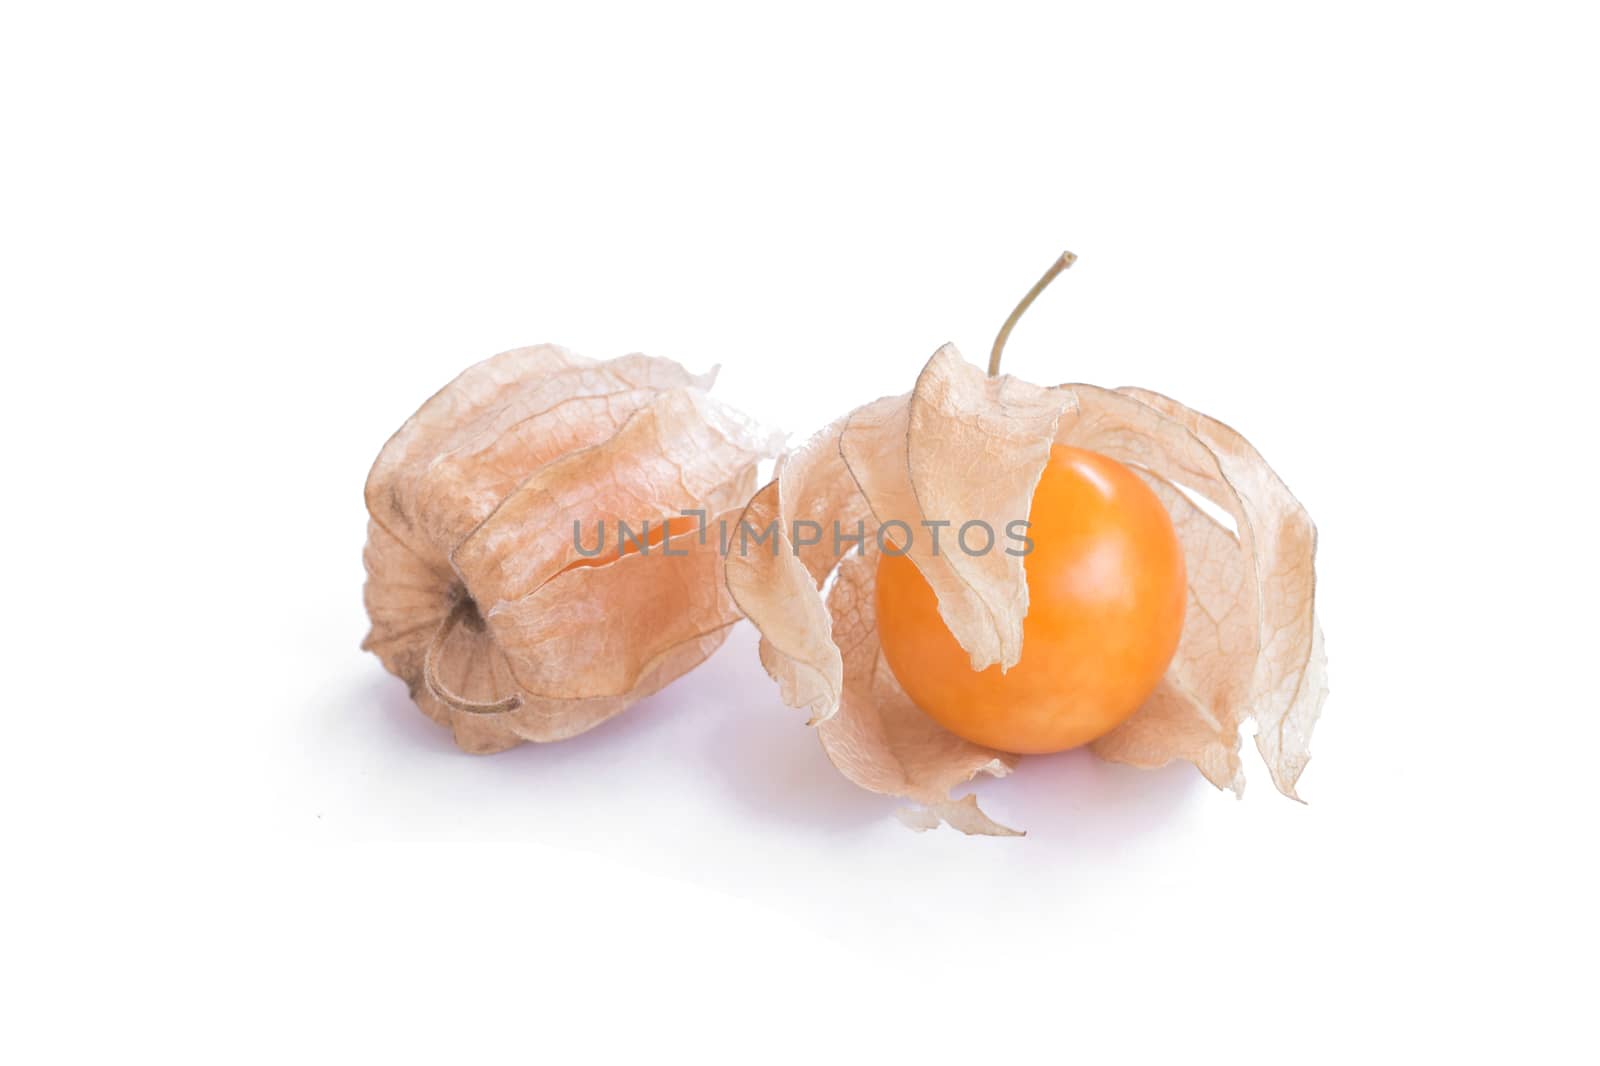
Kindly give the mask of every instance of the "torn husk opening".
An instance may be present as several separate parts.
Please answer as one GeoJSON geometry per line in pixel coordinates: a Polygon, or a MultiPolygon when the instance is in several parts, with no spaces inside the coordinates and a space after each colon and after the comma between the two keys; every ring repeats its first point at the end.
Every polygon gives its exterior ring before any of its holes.
{"type": "MultiPolygon", "coordinates": [[[[909,392],[860,406],[781,459],[773,481],[752,498],[743,518],[787,530],[794,518],[880,527],[981,519],[995,528],[1027,508],[1053,444],[1070,445],[1110,457],[1140,473],[1165,505],[1183,548],[1189,577],[1188,606],[1180,643],[1161,685],[1130,719],[1089,746],[1098,757],[1143,768],[1189,760],[1218,788],[1243,790],[1239,727],[1254,719],[1258,748],[1279,791],[1293,798],[1326,690],[1326,660],[1314,610],[1315,530],[1309,517],[1261,456],[1233,429],[1154,392],[1083,385],[1036,386],[996,371],[1007,337],[1025,309],[1076,257],[1060,257],[1012,312],[996,339],[987,375],[946,345],[933,355],[909,392]],[[1231,531],[1193,503],[1185,493],[1207,500],[1234,523],[1231,531]]],[[[950,791],[980,773],[1005,774],[1018,757],[972,744],[946,731],[912,703],[883,659],[874,619],[875,559],[812,547],[797,554],[786,539],[782,553],[728,557],[727,582],[735,601],[761,632],[760,657],[785,702],[806,711],[835,767],[863,788],[917,803],[905,820],[919,829],[943,822],[967,833],[998,835],[1012,832],[984,815],[971,794],[952,800],[950,791]]],[[[1018,661],[1029,593],[1021,560],[936,555],[913,548],[909,555],[937,596],[939,615],[977,670],[1018,661]]]]}

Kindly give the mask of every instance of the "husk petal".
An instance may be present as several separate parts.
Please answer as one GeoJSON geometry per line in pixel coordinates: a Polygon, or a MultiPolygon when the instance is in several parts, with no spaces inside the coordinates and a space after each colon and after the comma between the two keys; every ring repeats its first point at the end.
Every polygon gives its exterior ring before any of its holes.
{"type": "Polygon", "coordinates": [[[874,582],[878,558],[872,555],[852,555],[842,560],[827,598],[832,631],[843,658],[844,688],[838,712],[816,726],[827,756],[844,775],[862,787],[882,794],[908,797],[923,805],[926,817],[937,817],[968,834],[1016,835],[1016,831],[993,822],[979,811],[972,796],[959,808],[949,799],[949,790],[983,772],[1002,777],[1011,770],[1016,758],[969,742],[945,730],[914,705],[898,683],[881,652],[874,614],[874,582]]]}
{"type": "MultiPolygon", "coordinates": [[[[837,713],[843,688],[843,662],[821,591],[845,551],[856,546],[844,536],[868,535],[876,528],[869,509],[840,453],[840,437],[847,421],[841,418],[780,459],[773,480],[757,491],[735,523],[726,562],[726,582],[733,599],[761,631],[760,656],[765,668],[778,684],[785,704],[808,711],[812,725],[837,713]],[[817,544],[794,545],[798,523],[815,522],[822,532],[817,544]],[[751,539],[772,530],[771,551],[751,539]]],[[[799,540],[809,540],[812,532],[808,526],[799,540]]]]}
{"type": "Polygon", "coordinates": [[[839,447],[880,525],[896,524],[894,537],[938,594],[940,614],[969,657],[974,671],[999,663],[1004,671],[1020,658],[1028,595],[1022,557],[998,550],[971,556],[951,546],[969,523],[980,523],[998,538],[1006,524],[1024,516],[1049,455],[1057,421],[1069,398],[1008,376],[991,378],[962,360],[952,345],[945,345],[928,361],[909,397],[884,399],[856,410],[848,420],[839,447]]]}
{"type": "Polygon", "coordinates": [[[1249,694],[1249,714],[1257,723],[1256,743],[1277,788],[1285,795],[1299,800],[1295,785],[1310,758],[1310,737],[1327,694],[1326,657],[1320,627],[1314,614],[1316,529],[1308,513],[1255,448],[1234,429],[1163,395],[1135,387],[1118,390],[1184,427],[1212,451],[1227,482],[1236,489],[1243,513],[1240,540],[1246,546],[1255,580],[1250,583],[1259,599],[1259,653],[1253,658],[1249,694]]]}

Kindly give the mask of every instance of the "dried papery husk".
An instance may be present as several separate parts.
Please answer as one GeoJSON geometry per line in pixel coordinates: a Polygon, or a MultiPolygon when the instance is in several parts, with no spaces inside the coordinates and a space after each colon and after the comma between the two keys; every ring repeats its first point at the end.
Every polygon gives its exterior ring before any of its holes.
{"type": "Polygon", "coordinates": [[[993,528],[1025,516],[1049,456],[1056,425],[1070,397],[1011,378],[974,375],[952,345],[945,345],[929,360],[909,397],[892,398],[859,408],[846,422],[838,444],[847,466],[880,523],[900,522],[920,535],[898,540],[937,593],[941,616],[969,654],[974,671],[999,663],[1004,671],[1020,658],[1028,594],[1021,557],[1000,551],[975,556],[947,550],[936,555],[922,522],[943,523],[947,544],[967,521],[986,520],[993,528]]]}
{"type": "Polygon", "coordinates": [[[694,376],[670,360],[632,355],[600,363],[547,344],[506,352],[470,368],[423,405],[386,445],[369,474],[365,599],[372,627],[363,645],[408,684],[414,701],[430,718],[449,726],[462,749],[485,754],[525,742],[559,740],[590,729],[699,664],[721,643],[738,613],[721,579],[717,523],[733,521],[756,484],[756,463],[773,452],[775,441],[705,394],[713,375],[694,376]],[[706,524],[640,551],[615,555],[617,522],[657,529],[686,511],[704,512],[706,524]],[[603,521],[608,552],[590,560],[576,546],[575,522],[588,551],[603,521]]]}
{"type": "MultiPolygon", "coordinates": [[[[1186,759],[1219,788],[1243,790],[1239,728],[1248,718],[1257,722],[1259,748],[1279,789],[1292,798],[1326,686],[1320,634],[1313,615],[1315,534],[1309,518],[1257,453],[1229,428],[1154,393],[1073,384],[1044,389],[1007,376],[986,376],[948,345],[933,355],[910,394],[868,403],[830,426],[781,462],[774,480],[756,495],[744,517],[790,530],[797,515],[822,524],[866,522],[870,542],[879,526],[899,520],[914,529],[909,554],[938,596],[941,615],[977,669],[1017,662],[1028,597],[1023,559],[1002,553],[932,555],[922,522],[984,521],[997,530],[1025,515],[1053,442],[1110,455],[1140,472],[1167,506],[1183,545],[1190,578],[1189,603],[1181,644],[1161,685],[1133,717],[1091,747],[1102,758],[1148,768],[1186,759]],[[1192,493],[1232,519],[1232,530],[1195,503],[1192,493]]],[[[973,745],[949,733],[911,703],[880,654],[873,611],[876,557],[830,551],[792,558],[786,541],[778,555],[732,553],[726,563],[728,587],[762,633],[761,656],[787,704],[808,709],[829,757],[845,775],[866,789],[918,803],[901,818],[916,829],[947,823],[964,832],[997,835],[1014,833],[984,815],[971,795],[952,800],[950,790],[980,773],[1006,774],[1018,757],[973,745]]],[[[886,543],[904,547],[898,528],[884,527],[886,543]]]]}
{"type": "Polygon", "coordinates": [[[973,795],[952,802],[950,790],[982,772],[1001,777],[1010,772],[1016,757],[963,740],[936,723],[914,704],[900,686],[881,651],[876,628],[873,590],[877,556],[853,554],[842,561],[827,596],[833,636],[843,656],[844,690],[836,712],[817,724],[818,735],[830,761],[854,782],[874,792],[914,799],[921,807],[902,812],[902,820],[915,828],[931,828],[942,819],[970,834],[1019,835],[1017,831],[996,823],[980,810],[973,795]]]}
{"type": "MultiPolygon", "coordinates": [[[[1250,674],[1242,716],[1255,719],[1257,748],[1266,763],[1277,790],[1297,800],[1296,784],[1310,759],[1310,738],[1327,694],[1327,661],[1321,628],[1315,614],[1315,571],[1316,529],[1308,513],[1255,448],[1235,429],[1157,393],[1135,387],[1118,390],[1190,431],[1215,457],[1222,476],[1239,500],[1238,536],[1244,564],[1234,568],[1215,567],[1209,574],[1214,598],[1255,594],[1256,653],[1251,657],[1217,652],[1216,672],[1231,670],[1235,683],[1250,674]]],[[[1197,584],[1191,577],[1191,600],[1197,584]]]]}
{"type": "Polygon", "coordinates": [[[845,542],[831,535],[835,532],[877,527],[838,450],[843,420],[822,430],[798,448],[780,458],[773,479],[753,495],[739,517],[737,531],[775,529],[773,552],[730,550],[725,579],[735,601],[747,613],[752,607],[761,612],[759,658],[778,685],[785,704],[810,711],[812,725],[837,712],[843,690],[843,659],[832,637],[832,623],[820,590],[839,563],[845,542]],[[817,521],[825,531],[818,543],[795,546],[792,536],[799,522],[817,521]]]}

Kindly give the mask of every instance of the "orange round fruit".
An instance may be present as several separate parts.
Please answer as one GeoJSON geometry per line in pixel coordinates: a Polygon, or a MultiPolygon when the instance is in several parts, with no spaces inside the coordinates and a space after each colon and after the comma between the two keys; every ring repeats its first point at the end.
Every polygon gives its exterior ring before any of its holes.
{"type": "MultiPolygon", "coordinates": [[[[1046,753],[1071,748],[1100,737],[1132,715],[1160,682],[1179,643],[1188,596],[1183,549],[1165,507],[1147,484],[1123,464],[1097,453],[1055,444],[1032,499],[1027,534],[1033,546],[1023,560],[1029,594],[1020,662],[1003,674],[997,664],[978,672],[938,614],[936,595],[908,556],[882,554],[876,577],[877,626],[885,659],[911,699],[942,726],[971,742],[1013,753],[1046,753]]],[[[960,550],[941,543],[940,551],[960,550]]]]}

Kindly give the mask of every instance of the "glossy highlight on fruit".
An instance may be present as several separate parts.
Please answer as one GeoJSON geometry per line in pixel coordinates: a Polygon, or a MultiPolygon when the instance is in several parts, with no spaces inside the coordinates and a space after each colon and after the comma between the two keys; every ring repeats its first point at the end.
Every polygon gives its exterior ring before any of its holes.
{"type": "Polygon", "coordinates": [[[1023,561],[1029,593],[1021,660],[1004,674],[997,665],[978,672],[938,614],[936,595],[909,557],[883,554],[876,577],[877,623],[883,654],[905,692],[924,712],[958,736],[993,749],[1024,754],[1053,752],[1081,745],[1104,735],[1134,713],[1160,682],[1177,648],[1183,626],[1188,584],[1182,546],[1161,500],[1131,469],[1099,453],[1055,444],[1031,502],[1028,534],[1033,547],[1023,561]]]}

